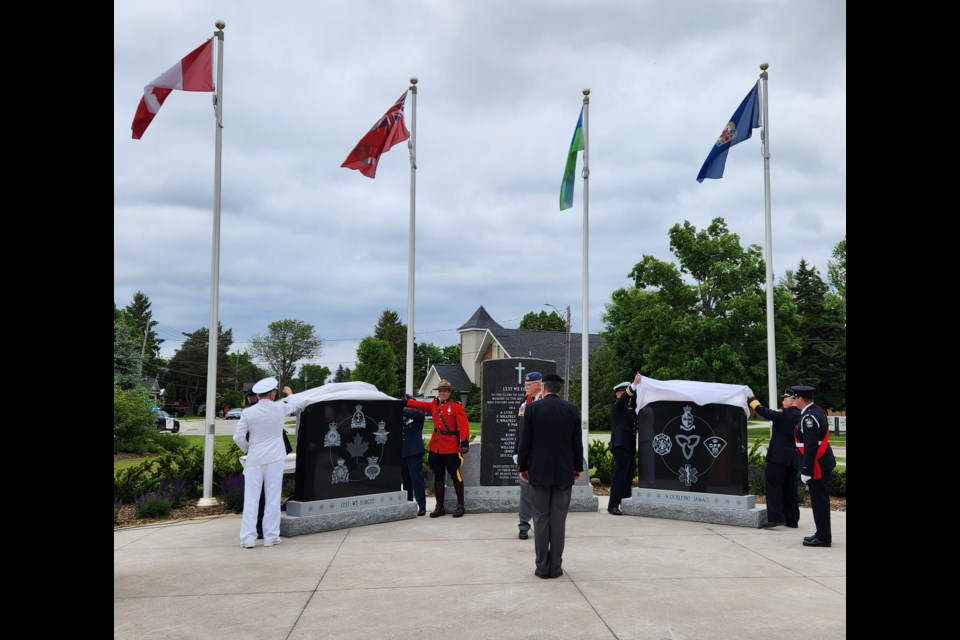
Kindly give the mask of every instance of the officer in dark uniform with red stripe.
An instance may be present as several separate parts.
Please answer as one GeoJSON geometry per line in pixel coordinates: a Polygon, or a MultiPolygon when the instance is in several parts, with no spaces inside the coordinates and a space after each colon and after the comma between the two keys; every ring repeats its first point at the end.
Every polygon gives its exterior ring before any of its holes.
{"type": "Polygon", "coordinates": [[[808,486],[816,529],[815,535],[804,538],[803,545],[813,547],[830,547],[832,543],[830,519],[829,485],[830,475],[837,464],[829,443],[829,427],[826,415],[823,409],[814,403],[814,386],[792,386],[788,390],[796,395],[796,405],[801,411],[796,432],[796,445],[801,457],[801,481],[808,486]]]}

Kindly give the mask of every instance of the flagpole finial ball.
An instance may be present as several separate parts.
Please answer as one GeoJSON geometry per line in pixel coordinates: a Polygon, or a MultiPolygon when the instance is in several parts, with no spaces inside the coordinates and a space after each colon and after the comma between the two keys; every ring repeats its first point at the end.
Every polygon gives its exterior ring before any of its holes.
{"type": "Polygon", "coordinates": [[[419,79],[415,76],[411,76],[410,81],[413,85],[417,84],[418,80],[419,79]]]}
{"type": "Polygon", "coordinates": [[[765,62],[760,64],[760,69],[764,71],[768,70],[769,64],[765,62]]]}
{"type": "Polygon", "coordinates": [[[588,88],[584,88],[582,91],[585,96],[587,96],[590,94],[591,90],[588,88]]]}
{"type": "Polygon", "coordinates": [[[221,20],[218,20],[215,24],[216,27],[221,30],[225,28],[225,22],[221,20]]]}

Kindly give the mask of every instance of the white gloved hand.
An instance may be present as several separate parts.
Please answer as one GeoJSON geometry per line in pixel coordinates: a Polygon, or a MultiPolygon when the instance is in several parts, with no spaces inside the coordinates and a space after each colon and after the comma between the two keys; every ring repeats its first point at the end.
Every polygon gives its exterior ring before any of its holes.
{"type": "Polygon", "coordinates": [[[800,478],[802,483],[805,484],[810,480],[812,479],[812,476],[806,475],[801,474],[800,478]]]}
{"type": "Polygon", "coordinates": [[[517,465],[518,463],[518,454],[515,454],[512,456],[514,464],[517,465]]]}

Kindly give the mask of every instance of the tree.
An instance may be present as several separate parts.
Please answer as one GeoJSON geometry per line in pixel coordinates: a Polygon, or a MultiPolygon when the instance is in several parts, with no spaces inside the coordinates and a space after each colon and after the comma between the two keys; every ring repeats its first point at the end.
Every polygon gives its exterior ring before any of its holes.
{"type": "Polygon", "coordinates": [[[314,326],[292,318],[269,323],[267,336],[255,335],[250,340],[250,350],[253,355],[266,361],[272,372],[278,379],[280,388],[288,381],[292,379],[297,361],[319,356],[322,352],[322,340],[315,335],[314,326]]]}
{"type": "Polygon", "coordinates": [[[828,304],[838,309],[845,326],[846,324],[846,255],[845,250],[846,242],[845,238],[835,246],[832,254],[835,261],[828,261],[828,281],[833,290],[828,295],[828,304]]]}
{"type": "Polygon", "coordinates": [[[529,312],[525,314],[520,323],[519,329],[543,331],[562,332],[567,332],[566,319],[554,312],[539,311],[541,312],[529,312]]]}
{"type": "Polygon", "coordinates": [[[414,390],[419,389],[423,382],[430,367],[437,364],[445,363],[443,352],[441,348],[431,343],[418,343],[414,344],[414,382],[413,386],[414,390]]]}
{"type": "Polygon", "coordinates": [[[335,383],[348,382],[352,380],[352,371],[350,368],[346,368],[341,364],[340,366],[339,364],[332,381],[335,383]]]}
{"type": "MultiPolygon", "coordinates": [[[[715,218],[706,230],[700,232],[688,222],[675,225],[669,231],[671,251],[679,258],[680,266],[660,261],[651,256],[643,256],[630,273],[635,286],[615,291],[603,315],[607,328],[603,333],[605,342],[612,351],[611,361],[624,363],[625,367],[615,378],[628,379],[635,370],[657,379],[683,379],[749,385],[759,398],[767,395],[767,368],[765,294],[762,285],[765,279],[765,267],[760,246],[741,247],[739,236],[730,232],[722,218],[715,218]],[[682,274],[687,274],[694,282],[686,283],[682,274]]],[[[779,364],[797,346],[792,331],[797,322],[788,289],[779,287],[774,289],[777,356],[779,364]]]]}
{"type": "Polygon", "coordinates": [[[839,309],[828,304],[828,289],[815,267],[810,267],[802,259],[797,270],[794,292],[798,314],[800,320],[797,335],[800,341],[800,350],[792,360],[790,369],[792,384],[803,384],[817,387],[817,403],[826,408],[845,410],[846,378],[846,352],[844,323],[839,309]]]}
{"type": "MultiPolygon", "coordinates": [[[[268,376],[268,372],[255,364],[252,360],[251,354],[245,351],[241,352],[230,353],[228,356],[232,373],[233,380],[231,385],[233,389],[242,391],[242,385],[245,383],[254,383],[268,376]]],[[[233,406],[230,402],[224,403],[233,406]]]]}
{"type": "Polygon", "coordinates": [[[299,376],[291,381],[291,388],[296,392],[300,392],[321,386],[326,383],[326,379],[331,373],[329,368],[325,366],[314,364],[305,364],[300,367],[299,376]]]}
{"type": "Polygon", "coordinates": [[[362,340],[357,349],[357,363],[352,375],[353,381],[363,381],[372,384],[388,395],[394,395],[390,390],[397,389],[396,358],[390,346],[386,341],[375,338],[369,337],[362,340]]]}
{"type": "MultiPolygon", "coordinates": [[[[175,384],[177,397],[168,397],[166,402],[172,402],[182,397],[193,409],[206,400],[207,391],[209,328],[201,328],[191,333],[183,332],[185,339],[181,347],[170,360],[166,375],[167,383],[175,384]]],[[[232,389],[235,381],[235,371],[228,356],[229,349],[232,344],[232,330],[223,331],[222,326],[218,323],[216,384],[218,393],[232,389]]]]}
{"type": "Polygon", "coordinates": [[[828,261],[828,280],[830,284],[837,292],[841,298],[845,308],[846,300],[846,241],[845,237],[833,249],[832,255],[835,261],[828,261]]]}
{"type": "Polygon", "coordinates": [[[114,384],[114,453],[125,452],[142,453],[151,450],[152,441],[156,433],[155,418],[151,413],[151,403],[146,389],[140,385],[124,391],[115,379],[114,384]]]}
{"type": "Polygon", "coordinates": [[[458,344],[448,345],[442,348],[443,355],[443,359],[441,362],[444,364],[461,364],[461,347],[459,343],[458,344]]]}
{"type": "Polygon", "coordinates": [[[397,361],[397,378],[399,385],[397,389],[386,390],[382,389],[385,393],[398,396],[404,393],[406,374],[406,344],[407,326],[400,322],[398,313],[390,310],[384,310],[378,320],[374,333],[374,338],[387,342],[394,354],[397,361]]]}
{"type": "Polygon", "coordinates": [[[151,360],[159,355],[164,340],[159,338],[153,328],[160,323],[152,319],[151,303],[147,295],[138,290],[134,295],[131,303],[125,307],[124,312],[127,320],[139,335],[142,341],[146,337],[143,352],[147,361],[151,360]]]}
{"type": "Polygon", "coordinates": [[[140,366],[141,362],[139,345],[130,326],[124,319],[121,312],[119,318],[115,312],[114,374],[114,378],[121,389],[128,390],[140,384],[140,366]]]}

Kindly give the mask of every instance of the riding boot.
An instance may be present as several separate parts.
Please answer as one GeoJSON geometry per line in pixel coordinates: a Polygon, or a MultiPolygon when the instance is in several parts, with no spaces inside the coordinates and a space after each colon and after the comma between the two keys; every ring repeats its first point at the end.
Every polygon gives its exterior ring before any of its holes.
{"type": "Polygon", "coordinates": [[[446,512],[444,506],[444,483],[440,482],[435,482],[435,489],[436,505],[434,510],[428,515],[432,518],[438,517],[446,515],[446,512]]]}
{"type": "Polygon", "coordinates": [[[453,517],[458,518],[464,516],[464,485],[462,481],[459,482],[454,479],[454,486],[457,499],[457,505],[453,517]]]}

